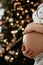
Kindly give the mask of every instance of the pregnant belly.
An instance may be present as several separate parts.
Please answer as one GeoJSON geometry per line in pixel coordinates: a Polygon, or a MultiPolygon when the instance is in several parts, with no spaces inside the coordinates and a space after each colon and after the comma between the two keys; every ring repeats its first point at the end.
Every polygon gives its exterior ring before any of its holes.
{"type": "Polygon", "coordinates": [[[25,46],[25,47],[30,49],[33,50],[33,51],[36,55],[41,52],[42,52],[43,44],[43,34],[42,34],[35,32],[31,32],[33,33],[25,34],[23,37],[23,43],[25,46]]]}

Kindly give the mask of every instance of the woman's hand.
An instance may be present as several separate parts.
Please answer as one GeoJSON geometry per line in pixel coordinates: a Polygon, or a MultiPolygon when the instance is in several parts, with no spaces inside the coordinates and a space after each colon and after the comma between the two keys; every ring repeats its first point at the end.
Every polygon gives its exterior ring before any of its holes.
{"type": "Polygon", "coordinates": [[[33,59],[31,58],[34,58],[34,54],[32,50],[28,49],[27,48],[26,50],[24,45],[22,45],[22,52],[25,57],[33,59]]]}
{"type": "Polygon", "coordinates": [[[43,33],[43,25],[41,24],[37,24],[33,22],[29,24],[28,24],[25,29],[23,33],[23,34],[27,34],[32,32],[36,32],[43,33]]]}

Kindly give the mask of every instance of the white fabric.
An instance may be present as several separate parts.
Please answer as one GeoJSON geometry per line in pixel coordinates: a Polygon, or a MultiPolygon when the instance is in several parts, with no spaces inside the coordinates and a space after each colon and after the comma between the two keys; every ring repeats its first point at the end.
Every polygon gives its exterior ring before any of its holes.
{"type": "Polygon", "coordinates": [[[37,23],[41,24],[39,23],[43,24],[43,3],[39,5],[37,9],[33,14],[32,16],[34,23],[37,23]]]}
{"type": "Polygon", "coordinates": [[[35,60],[35,61],[34,65],[43,65],[43,53],[42,53],[38,55],[34,58],[35,60]]]}

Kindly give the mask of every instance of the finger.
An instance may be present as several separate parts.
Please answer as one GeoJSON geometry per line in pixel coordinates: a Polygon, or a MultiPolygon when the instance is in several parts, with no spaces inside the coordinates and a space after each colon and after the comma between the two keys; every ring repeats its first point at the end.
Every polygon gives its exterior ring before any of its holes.
{"type": "Polygon", "coordinates": [[[26,57],[30,58],[34,58],[34,54],[32,52],[29,56],[29,54],[25,55],[26,57]]]}
{"type": "Polygon", "coordinates": [[[34,57],[34,53],[29,51],[24,51],[23,54],[25,57],[32,58],[34,57]]]}
{"type": "Polygon", "coordinates": [[[26,50],[24,45],[22,45],[22,51],[25,51],[26,50]]]}
{"type": "Polygon", "coordinates": [[[33,55],[31,58],[31,56],[26,57],[31,59],[35,57],[33,55]]]}
{"type": "Polygon", "coordinates": [[[33,50],[32,52],[31,50],[28,54],[29,57],[33,58],[34,56],[33,50]]]}
{"type": "Polygon", "coordinates": [[[27,55],[29,52],[29,50],[26,50],[22,52],[24,53],[22,54],[27,55]]]}
{"type": "Polygon", "coordinates": [[[29,56],[33,58],[34,56],[34,54],[32,54],[29,56]]]}
{"type": "Polygon", "coordinates": [[[34,58],[34,55],[32,54],[30,55],[24,55],[25,57],[30,58],[34,58]]]}
{"type": "Polygon", "coordinates": [[[32,54],[28,54],[28,56],[33,57],[34,55],[34,53],[30,53],[32,54]]]}
{"type": "Polygon", "coordinates": [[[34,54],[32,50],[30,50],[28,54],[29,56],[33,54],[34,54]]]}

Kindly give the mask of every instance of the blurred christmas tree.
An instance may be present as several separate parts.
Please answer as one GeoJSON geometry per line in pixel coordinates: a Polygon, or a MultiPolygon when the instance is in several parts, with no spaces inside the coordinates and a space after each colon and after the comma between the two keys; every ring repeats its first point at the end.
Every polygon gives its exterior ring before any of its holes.
{"type": "Polygon", "coordinates": [[[23,32],[25,28],[28,23],[32,22],[32,14],[36,9],[38,5],[39,5],[38,0],[5,0],[7,1],[3,0],[4,1],[0,0],[0,57],[1,59],[1,56],[4,61],[5,64],[5,62],[9,64],[7,65],[11,64],[13,64],[17,65],[15,64],[24,65],[32,65],[33,63],[33,59],[29,59],[24,57],[21,51],[22,39],[22,35],[23,37],[22,32],[23,32]]]}

